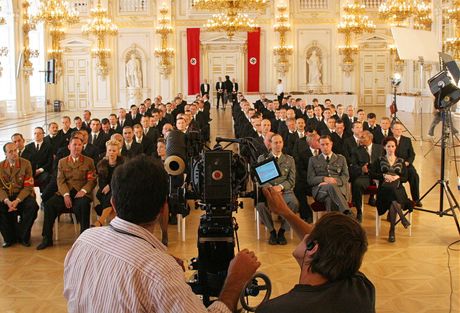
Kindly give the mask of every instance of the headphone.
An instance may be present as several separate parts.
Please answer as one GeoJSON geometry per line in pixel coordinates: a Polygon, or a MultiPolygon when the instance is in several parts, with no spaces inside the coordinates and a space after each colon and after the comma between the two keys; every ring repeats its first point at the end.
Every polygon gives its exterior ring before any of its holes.
{"type": "Polygon", "coordinates": [[[317,244],[313,241],[311,241],[307,243],[306,248],[307,251],[311,251],[315,246],[317,244]]]}

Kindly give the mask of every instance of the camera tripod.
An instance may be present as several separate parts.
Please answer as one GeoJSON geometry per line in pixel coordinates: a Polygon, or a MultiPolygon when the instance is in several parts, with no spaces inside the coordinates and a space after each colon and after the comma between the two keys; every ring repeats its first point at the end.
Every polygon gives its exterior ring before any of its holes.
{"type": "Polygon", "coordinates": [[[439,210],[437,211],[429,210],[421,208],[413,208],[417,210],[435,214],[440,217],[447,216],[453,217],[455,221],[458,232],[460,235],[460,225],[455,210],[459,210],[460,208],[459,204],[454,195],[449,185],[449,181],[445,177],[445,166],[446,154],[447,142],[449,139],[449,134],[447,122],[447,115],[446,108],[441,108],[442,126],[441,147],[441,176],[439,180],[433,184],[431,188],[420,198],[421,202],[435,187],[439,185],[440,189],[439,194],[439,210]],[[445,194],[449,204],[449,208],[444,211],[444,194],[445,194]]]}
{"type": "Polygon", "coordinates": [[[408,133],[413,140],[416,141],[417,141],[413,134],[410,131],[405,125],[397,116],[398,109],[397,108],[397,84],[392,84],[393,88],[393,101],[391,106],[390,107],[391,119],[392,117],[391,123],[391,127],[396,123],[394,122],[399,122],[404,128],[408,133]]]}

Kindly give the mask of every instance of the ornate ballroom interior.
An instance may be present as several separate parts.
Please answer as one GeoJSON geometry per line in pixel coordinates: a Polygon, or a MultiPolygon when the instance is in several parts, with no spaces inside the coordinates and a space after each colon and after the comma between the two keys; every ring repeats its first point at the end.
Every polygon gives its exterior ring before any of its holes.
{"type": "Polygon", "coordinates": [[[235,23],[242,23],[236,31],[210,19],[220,8],[195,5],[193,0],[175,1],[122,0],[110,1],[66,1],[66,15],[61,19],[47,13],[55,1],[45,1],[41,8],[39,0],[18,1],[2,0],[0,49],[1,74],[0,83],[4,87],[0,100],[0,118],[21,117],[44,111],[47,102],[50,110],[55,100],[60,100],[64,110],[109,110],[140,102],[149,97],[160,95],[165,99],[171,99],[179,92],[192,97],[198,92],[188,84],[190,62],[187,29],[199,29],[197,37],[198,70],[197,78],[200,82],[206,79],[214,87],[218,77],[228,75],[236,80],[243,94],[274,93],[278,78],[282,79],[285,90],[300,94],[323,95],[356,106],[389,106],[388,95],[392,94],[390,79],[396,72],[401,74],[402,82],[397,91],[401,96],[401,108],[410,112],[431,112],[431,97],[426,80],[439,71],[438,62],[423,61],[400,59],[395,41],[390,28],[395,25],[411,29],[432,30],[434,42],[427,43],[459,57],[458,24],[455,18],[449,18],[448,9],[458,6],[458,1],[416,1],[417,5],[395,14],[389,2],[394,2],[397,8],[398,1],[366,0],[353,2],[329,0],[286,0],[260,1],[259,5],[235,17],[235,23]],[[48,85],[44,83],[46,60],[56,58],[56,85],[48,85]],[[131,89],[127,77],[127,65],[132,57],[138,69],[138,84],[131,89]],[[260,30],[253,40],[247,30],[260,30]],[[258,80],[256,86],[250,86],[253,80],[258,80]]]}
{"type": "MultiPolygon", "coordinates": [[[[0,0],[0,146],[9,141],[12,133],[22,132],[27,141],[31,141],[33,128],[54,120],[59,123],[63,115],[76,116],[89,109],[95,117],[105,117],[117,110],[161,95],[165,104],[181,92],[188,101],[194,99],[205,78],[210,84],[212,106],[216,101],[215,83],[227,74],[239,84],[241,92],[253,103],[261,92],[274,99],[279,78],[287,92],[304,99],[310,104],[313,98],[351,105],[387,117],[394,93],[392,82],[397,72],[401,80],[397,87],[398,115],[416,139],[413,143],[417,156],[414,164],[421,178],[420,189],[422,195],[440,177],[440,147],[425,137],[432,118],[434,100],[426,80],[439,72],[439,61],[400,57],[398,44],[393,36],[392,27],[426,32],[432,41],[420,43],[451,54],[458,63],[460,59],[460,0],[411,1],[401,0],[271,0],[247,1],[255,6],[237,12],[216,6],[217,0],[90,0],[86,1],[60,0],[0,0]],[[55,59],[55,84],[45,83],[49,59],[55,59]]],[[[368,234],[369,248],[361,269],[376,285],[377,312],[431,313],[460,312],[460,253],[445,248],[459,238],[453,219],[414,211],[411,233],[401,227],[397,230],[398,242],[391,246],[384,235],[376,234],[376,209],[365,204],[363,226],[368,234]]],[[[0,312],[67,312],[63,294],[63,265],[66,254],[78,236],[71,222],[64,218],[59,224],[60,239],[53,248],[42,251],[20,246],[0,250],[0,312]]],[[[289,238],[287,246],[270,247],[262,227],[260,240],[255,239],[254,205],[245,203],[245,208],[237,213],[242,247],[254,250],[262,263],[260,270],[272,278],[274,297],[287,292],[298,282],[298,266],[291,254],[298,241],[289,238]]],[[[180,258],[189,259],[196,256],[196,232],[201,212],[193,209],[181,234],[176,226],[169,226],[169,251],[180,258]]],[[[234,137],[230,110],[219,111],[212,108],[211,136],[234,137]]],[[[448,151],[447,172],[456,196],[460,198],[456,186],[459,160],[454,148],[448,151]]],[[[32,230],[33,247],[40,241],[43,216],[41,210],[32,230]]],[[[439,205],[438,193],[434,192],[422,202],[434,211],[439,205]]],[[[454,108],[454,125],[459,125],[460,108],[454,108]]],[[[382,219],[382,234],[388,230],[388,224],[382,219]]],[[[422,39],[413,36],[414,45],[422,39]]],[[[410,48],[412,42],[404,42],[410,48]]]]}

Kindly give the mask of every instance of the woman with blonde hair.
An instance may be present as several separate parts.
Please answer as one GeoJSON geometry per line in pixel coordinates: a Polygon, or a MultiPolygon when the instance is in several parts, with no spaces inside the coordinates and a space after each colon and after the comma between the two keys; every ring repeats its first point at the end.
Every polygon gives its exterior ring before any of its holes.
{"type": "Polygon", "coordinates": [[[112,216],[113,217],[115,213],[110,202],[111,196],[110,182],[115,169],[118,166],[124,162],[124,158],[120,155],[121,149],[121,143],[115,139],[111,139],[106,142],[106,156],[97,164],[98,180],[98,190],[96,196],[100,203],[95,209],[100,218],[95,222],[94,226],[101,226],[105,224],[106,219],[112,216]]]}

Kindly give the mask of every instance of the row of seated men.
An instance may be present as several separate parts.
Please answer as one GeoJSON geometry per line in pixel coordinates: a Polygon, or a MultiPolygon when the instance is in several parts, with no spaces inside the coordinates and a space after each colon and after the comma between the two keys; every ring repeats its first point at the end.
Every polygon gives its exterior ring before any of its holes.
{"type": "MultiPolygon", "coordinates": [[[[140,119],[141,124],[129,125],[125,109],[119,109],[119,115],[116,119],[117,126],[106,119],[91,118],[91,112],[84,111],[85,121],[78,117],[74,118],[76,128],[71,128],[70,116],[61,117],[62,129],[58,130],[58,123],[51,122],[48,128],[49,133],[46,137],[41,126],[34,129],[34,140],[26,145],[23,135],[19,133],[12,134],[11,142],[3,146],[6,157],[1,166],[0,203],[0,229],[4,239],[3,247],[8,247],[17,242],[30,247],[30,231],[37,214],[38,208],[35,198],[33,187],[38,186],[41,192],[42,203],[45,209],[45,216],[43,230],[43,241],[38,248],[43,249],[52,245],[52,227],[55,219],[64,208],[71,209],[75,213],[83,231],[89,227],[89,214],[92,191],[96,184],[97,173],[95,165],[105,156],[106,143],[110,138],[120,141],[121,157],[130,158],[143,153],[157,158],[157,140],[165,135],[170,130],[176,128],[182,132],[197,131],[201,134],[203,140],[209,140],[209,110],[204,108],[204,100],[198,99],[195,103],[183,105],[184,113],[177,112],[176,102],[171,106],[172,110],[164,115],[160,108],[149,108],[151,113],[145,113],[140,119]],[[170,118],[164,119],[167,114],[176,119],[172,125],[170,118]],[[70,196],[69,203],[66,199],[66,195],[70,196]]],[[[134,118],[134,105],[131,112],[134,118]]],[[[146,107],[142,103],[139,108],[146,107]]]]}
{"type": "MultiPolygon", "coordinates": [[[[306,105],[304,100],[285,97],[281,105],[277,100],[269,101],[261,94],[261,99],[252,105],[244,99],[233,104],[234,131],[237,137],[252,137],[260,161],[271,157],[275,157],[281,170],[292,174],[282,176],[270,184],[280,186],[286,201],[294,211],[299,210],[302,218],[308,222],[312,222],[312,211],[307,201],[307,195],[313,195],[316,200],[325,202],[328,210],[333,209],[328,201],[324,201],[321,194],[313,192],[316,184],[312,185],[308,180],[310,174],[309,159],[319,153],[319,136],[330,136],[333,155],[344,157],[337,159],[337,164],[320,164],[319,168],[327,166],[327,171],[336,170],[344,171],[342,160],[346,161],[346,170],[351,187],[352,199],[351,203],[357,210],[357,219],[362,222],[362,196],[372,181],[367,167],[382,155],[383,151],[381,144],[385,137],[394,136],[398,142],[396,155],[404,159],[408,170],[408,180],[414,204],[420,207],[419,177],[413,165],[415,154],[410,138],[403,136],[404,126],[398,122],[391,124],[389,117],[382,117],[378,125],[375,113],[367,114],[360,108],[355,115],[353,106],[347,106],[345,114],[343,105],[336,106],[327,99],[323,105],[314,100],[312,105],[306,105]],[[283,144],[282,153],[287,158],[278,156],[273,151],[273,134],[278,134],[283,144]],[[288,178],[290,179],[289,188],[285,188],[288,178]]],[[[264,222],[271,232],[270,244],[285,243],[284,232],[288,226],[283,223],[279,232],[275,233],[268,211],[260,210],[264,222]]],[[[335,199],[332,204],[337,204],[341,211],[348,212],[345,203],[335,199]]],[[[345,196],[349,193],[347,188],[342,188],[339,192],[345,196]]],[[[376,199],[370,198],[370,204],[374,204],[376,199]]],[[[259,203],[259,207],[264,205],[259,203]]]]}

